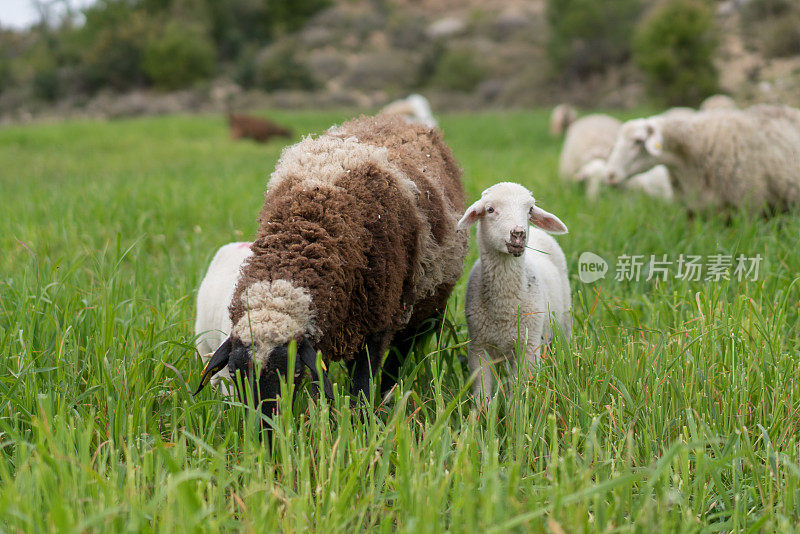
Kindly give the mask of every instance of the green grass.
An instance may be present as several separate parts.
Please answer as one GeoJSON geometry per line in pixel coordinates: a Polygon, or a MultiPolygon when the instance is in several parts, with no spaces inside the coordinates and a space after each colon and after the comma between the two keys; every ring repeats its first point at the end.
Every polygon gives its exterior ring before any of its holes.
{"type": "MultiPolygon", "coordinates": [[[[400,390],[363,422],[349,410],[341,367],[332,369],[338,397],[330,406],[301,395],[294,408],[283,401],[272,454],[255,438],[255,422],[208,390],[191,398],[202,365],[193,347],[194,292],[217,246],[253,235],[267,177],[282,147],[229,141],[224,123],[218,117],[173,117],[102,123],[84,122],[4,128],[0,138],[0,531],[293,531],[350,532],[358,530],[425,532],[454,531],[790,531],[800,522],[800,344],[798,216],[785,215],[770,220],[708,216],[691,220],[682,208],[630,193],[608,191],[591,205],[578,188],[562,184],[555,175],[559,141],[547,136],[545,111],[443,116],[446,139],[464,166],[468,200],[496,181],[511,179],[531,187],[541,206],[557,214],[572,230],[559,239],[571,266],[575,334],[570,344],[558,344],[529,381],[507,381],[494,404],[479,412],[468,394],[462,280],[451,300],[449,328],[413,354],[400,390]],[[615,281],[613,259],[620,254],[762,254],[762,276],[756,282],[615,281]],[[579,254],[588,249],[612,261],[607,278],[586,285],[577,280],[579,254]]],[[[319,132],[347,114],[275,113],[299,132],[319,132]]],[[[467,264],[477,256],[473,242],[467,264]]]]}

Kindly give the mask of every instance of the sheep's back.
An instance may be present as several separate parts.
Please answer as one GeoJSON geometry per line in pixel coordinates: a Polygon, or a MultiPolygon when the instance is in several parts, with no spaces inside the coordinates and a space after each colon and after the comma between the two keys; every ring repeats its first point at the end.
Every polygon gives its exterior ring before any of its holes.
{"type": "Polygon", "coordinates": [[[569,126],[561,151],[559,167],[559,173],[562,179],[572,180],[582,166],[594,159],[606,160],[612,151],[621,122],[613,117],[601,114],[594,114],[580,118],[569,126]]]}

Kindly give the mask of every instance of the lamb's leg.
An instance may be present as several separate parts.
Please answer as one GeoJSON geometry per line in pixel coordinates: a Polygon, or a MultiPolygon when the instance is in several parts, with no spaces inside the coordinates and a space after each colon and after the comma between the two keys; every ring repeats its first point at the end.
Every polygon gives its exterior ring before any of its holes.
{"type": "Polygon", "coordinates": [[[369,387],[373,376],[377,373],[381,366],[381,362],[387,345],[387,335],[383,333],[367,337],[366,346],[358,352],[353,360],[347,363],[352,378],[351,389],[351,393],[354,397],[359,398],[363,395],[365,399],[369,399],[369,387]]]}
{"type": "Polygon", "coordinates": [[[471,343],[468,350],[468,363],[472,374],[477,373],[473,386],[473,395],[482,403],[491,397],[493,386],[493,372],[492,367],[491,354],[487,355],[487,351],[482,347],[475,346],[471,343]]]}

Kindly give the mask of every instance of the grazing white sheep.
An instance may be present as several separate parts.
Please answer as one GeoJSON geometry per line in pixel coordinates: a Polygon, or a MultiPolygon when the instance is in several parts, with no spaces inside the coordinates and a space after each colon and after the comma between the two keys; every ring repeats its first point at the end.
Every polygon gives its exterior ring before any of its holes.
{"type": "Polygon", "coordinates": [[[556,137],[564,134],[572,123],[577,119],[577,112],[575,108],[568,104],[563,103],[556,106],[553,110],[550,117],[550,125],[549,127],[551,135],[556,137]]]}
{"type": "Polygon", "coordinates": [[[570,125],[567,131],[561,152],[559,164],[559,174],[564,181],[575,181],[578,177],[578,173],[584,165],[596,159],[605,160],[612,151],[621,123],[618,119],[602,114],[592,114],[579,119],[570,125]]]}
{"type": "Polygon", "coordinates": [[[715,110],[698,112],[689,118],[655,117],[634,120],[624,124],[608,162],[610,182],[617,183],[658,164],[667,165],[675,194],[693,211],[717,208],[742,208],[752,213],[788,209],[800,202],[800,111],[788,107],[760,105],[746,110],[715,110]]]}
{"type": "MultiPolygon", "coordinates": [[[[664,165],[657,165],[648,171],[635,175],[621,184],[627,189],[640,191],[649,196],[666,200],[672,200],[674,195],[670,183],[669,172],[664,165]]],[[[585,165],[578,173],[578,180],[586,184],[587,196],[592,199],[598,196],[601,185],[606,183],[609,173],[606,161],[599,159],[595,159],[585,165]]]]}
{"type": "Polygon", "coordinates": [[[734,99],[729,96],[721,94],[716,94],[705,99],[701,104],[699,110],[704,111],[715,109],[737,109],[738,107],[734,99]]]}
{"type": "Polygon", "coordinates": [[[391,102],[381,109],[380,114],[401,116],[410,122],[415,123],[422,124],[430,128],[434,128],[438,127],[438,123],[433,115],[429,102],[424,96],[417,94],[411,94],[408,97],[391,102]]]}
{"type": "MultiPolygon", "coordinates": [[[[241,268],[245,260],[253,254],[249,242],[233,242],[220,247],[211,262],[198,290],[195,327],[196,346],[205,364],[230,334],[232,326],[227,307],[232,298],[241,273],[241,268]]],[[[229,370],[225,369],[211,379],[212,386],[218,386],[222,377],[230,379],[229,370]]],[[[231,393],[227,384],[223,381],[219,389],[228,397],[231,393]]]]}
{"type": "Polygon", "coordinates": [[[565,256],[556,241],[546,233],[561,234],[568,232],[566,226],[555,216],[537,207],[531,193],[520,184],[505,182],[495,185],[484,191],[480,199],[468,208],[459,223],[459,228],[464,229],[477,222],[477,236],[480,254],[469,275],[465,309],[470,338],[468,361],[472,371],[479,373],[473,388],[476,397],[485,398],[491,395],[493,383],[492,363],[498,360],[514,363],[515,342],[525,349],[525,369],[520,370],[520,376],[524,376],[538,363],[542,347],[552,341],[551,319],[556,320],[567,340],[571,335],[570,311],[571,301],[565,256]]]}

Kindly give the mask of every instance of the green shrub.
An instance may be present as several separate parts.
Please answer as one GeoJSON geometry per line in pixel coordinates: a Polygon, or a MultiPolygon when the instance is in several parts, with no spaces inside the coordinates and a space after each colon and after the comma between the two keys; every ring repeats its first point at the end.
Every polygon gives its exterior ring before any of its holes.
{"type": "Polygon", "coordinates": [[[295,44],[290,41],[285,41],[261,52],[255,60],[254,69],[254,80],[257,87],[266,90],[295,89],[310,90],[315,88],[319,85],[312,75],[306,64],[297,57],[295,44]]]}
{"type": "Polygon", "coordinates": [[[33,94],[38,98],[47,101],[54,101],[62,95],[57,69],[53,68],[41,70],[34,73],[32,84],[33,94]]]}
{"type": "Polygon", "coordinates": [[[474,59],[473,54],[465,50],[448,50],[441,55],[431,80],[432,85],[449,90],[468,92],[472,91],[485,77],[485,69],[474,59]]]}
{"type": "Polygon", "coordinates": [[[199,80],[207,78],[214,73],[216,62],[216,54],[212,43],[202,31],[195,27],[174,23],[167,26],[159,36],[150,40],[145,47],[142,64],[143,71],[151,83],[160,89],[177,89],[186,87],[199,80]]]}
{"type": "Polygon", "coordinates": [[[767,57],[788,57],[800,54],[800,8],[797,11],[789,15],[763,22],[759,26],[758,34],[762,36],[761,41],[764,53],[767,57]]]}
{"type": "Polygon", "coordinates": [[[631,54],[631,35],[643,9],[642,0],[547,0],[546,15],[550,30],[547,45],[547,52],[551,66],[558,75],[567,78],[581,78],[593,73],[602,72],[609,66],[626,62],[631,54]]]}
{"type": "Polygon", "coordinates": [[[741,7],[741,20],[744,25],[752,24],[753,22],[770,18],[782,16],[788,14],[796,4],[797,0],[750,0],[741,7]]]}
{"type": "Polygon", "coordinates": [[[718,76],[712,58],[718,44],[713,21],[713,12],[710,6],[702,0],[671,0],[656,8],[637,28],[634,39],[634,60],[646,76],[651,95],[669,105],[695,105],[718,90],[718,76]]]}
{"type": "Polygon", "coordinates": [[[90,34],[91,43],[86,50],[82,59],[84,80],[88,89],[93,90],[105,87],[122,90],[141,85],[143,81],[142,62],[144,47],[152,31],[143,15],[132,12],[126,21],[115,23],[110,22],[90,34]]]}

